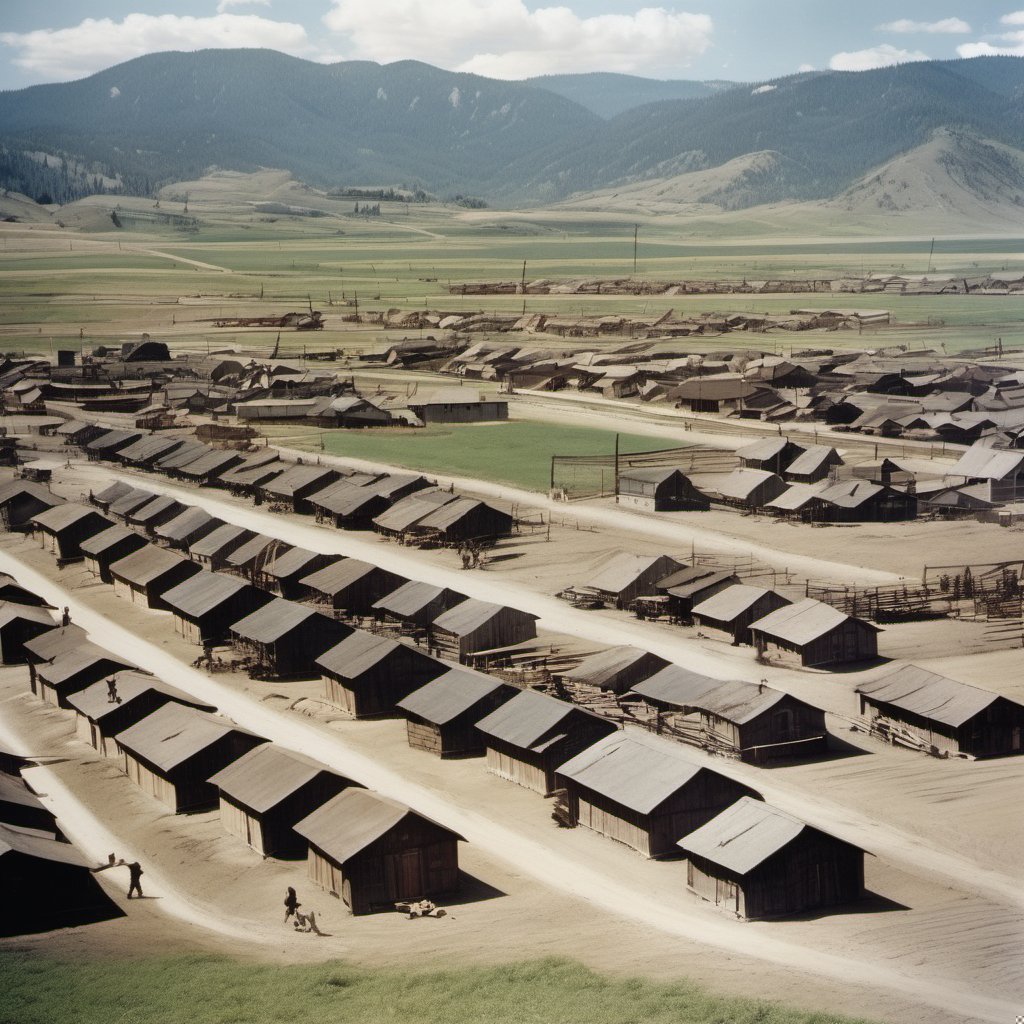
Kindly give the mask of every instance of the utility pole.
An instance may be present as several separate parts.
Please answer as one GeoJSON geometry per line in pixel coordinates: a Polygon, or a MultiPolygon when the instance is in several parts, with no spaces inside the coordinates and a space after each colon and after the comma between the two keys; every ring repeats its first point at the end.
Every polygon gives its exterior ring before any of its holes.
{"type": "Polygon", "coordinates": [[[931,273],[933,268],[932,267],[932,262],[934,250],[935,242],[934,236],[931,241],[928,262],[927,273],[931,273]]]}
{"type": "Polygon", "coordinates": [[[633,265],[633,275],[636,276],[637,270],[638,235],[639,225],[635,223],[634,228],[634,242],[633,265]]]}

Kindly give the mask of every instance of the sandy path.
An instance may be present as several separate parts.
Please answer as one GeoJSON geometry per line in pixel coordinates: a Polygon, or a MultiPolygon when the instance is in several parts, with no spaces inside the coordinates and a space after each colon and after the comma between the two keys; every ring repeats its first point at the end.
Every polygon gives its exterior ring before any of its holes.
{"type": "Polygon", "coordinates": [[[230,268],[199,261],[174,254],[152,249],[140,249],[133,250],[143,254],[193,266],[198,269],[211,270],[227,274],[235,273],[230,268]]]}
{"type": "MultiPolygon", "coordinates": [[[[696,905],[667,905],[624,883],[619,876],[595,870],[542,843],[532,840],[478,813],[452,806],[445,797],[406,779],[389,768],[351,749],[341,739],[325,736],[313,726],[292,719],[179,662],[173,655],[139,638],[6,553],[0,551],[0,571],[7,571],[56,606],[69,605],[73,620],[111,648],[183,690],[216,703],[226,716],[274,741],[301,751],[455,829],[474,845],[549,886],[666,933],[788,967],[799,964],[801,970],[843,982],[859,982],[887,988],[906,997],[962,1015],[965,1020],[1001,1022],[1009,1020],[1017,1008],[1002,1000],[948,985],[942,979],[911,974],[886,964],[831,954],[771,937],[728,920],[713,920],[696,905]]],[[[89,851],[117,849],[116,839],[87,817],[82,821],[72,808],[70,831],[77,838],[76,824],[89,851]]],[[[177,912],[190,914],[187,901],[182,900],[177,912]]],[[[971,876],[960,867],[956,881],[971,876]]]]}
{"type": "MultiPolygon", "coordinates": [[[[568,516],[584,525],[662,539],[676,551],[693,545],[702,551],[740,558],[751,556],[765,564],[816,579],[826,578],[869,585],[883,585],[901,581],[905,578],[897,574],[844,563],[832,562],[788,552],[747,540],[729,537],[714,531],[613,508],[558,502],[538,493],[477,479],[429,473],[443,486],[452,486],[460,492],[498,499],[528,509],[541,509],[559,519],[568,516]]],[[[321,454],[317,459],[324,465],[341,466],[376,472],[407,474],[410,469],[350,457],[321,454]]],[[[310,461],[310,453],[274,445],[286,459],[310,461]]]]}

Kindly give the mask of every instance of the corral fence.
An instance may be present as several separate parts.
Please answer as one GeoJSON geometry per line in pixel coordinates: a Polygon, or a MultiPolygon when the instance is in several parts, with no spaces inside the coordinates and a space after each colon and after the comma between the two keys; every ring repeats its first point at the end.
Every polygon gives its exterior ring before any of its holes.
{"type": "Polygon", "coordinates": [[[733,451],[702,445],[684,446],[639,452],[584,455],[552,455],[550,470],[550,489],[552,494],[564,500],[573,500],[609,496],[617,493],[618,474],[627,469],[679,468],[688,473],[728,473],[739,464],[733,451]]]}

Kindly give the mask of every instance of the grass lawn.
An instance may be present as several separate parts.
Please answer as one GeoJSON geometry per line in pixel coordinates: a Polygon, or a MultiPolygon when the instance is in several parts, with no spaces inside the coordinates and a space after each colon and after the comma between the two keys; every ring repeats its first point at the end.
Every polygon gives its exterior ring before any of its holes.
{"type": "MultiPolygon", "coordinates": [[[[297,435],[292,427],[262,428],[273,443],[292,444],[296,447],[318,447],[321,436],[327,453],[396,465],[423,472],[468,476],[541,492],[548,491],[551,455],[613,455],[615,443],[615,432],[589,428],[516,421],[498,423],[437,425],[418,429],[389,428],[358,430],[333,430],[297,435]]],[[[664,437],[620,433],[620,452],[634,452],[679,447],[683,444],[664,437]]]]}
{"type": "Polygon", "coordinates": [[[237,963],[226,958],[190,957],[65,962],[9,952],[0,956],[0,1021],[27,1024],[252,1024],[292,1021],[303,1024],[514,1024],[790,1024],[837,1024],[850,1019],[788,1009],[773,1003],[718,997],[686,981],[663,983],[637,979],[611,980],[570,961],[550,959],[486,968],[477,967],[436,971],[365,970],[339,962],[292,967],[237,963]]]}

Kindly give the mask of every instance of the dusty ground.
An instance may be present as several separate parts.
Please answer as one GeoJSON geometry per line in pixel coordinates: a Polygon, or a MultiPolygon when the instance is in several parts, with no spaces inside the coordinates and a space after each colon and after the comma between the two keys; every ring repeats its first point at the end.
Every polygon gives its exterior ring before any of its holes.
{"type": "MultiPolygon", "coordinates": [[[[74,565],[60,572],[34,543],[5,535],[0,543],[0,565],[63,602],[65,589],[76,619],[107,643],[184,689],[207,694],[224,712],[266,736],[301,748],[451,824],[470,839],[462,863],[469,873],[504,896],[470,886],[468,895],[492,895],[456,906],[448,920],[415,924],[390,916],[354,920],[318,892],[311,901],[333,938],[320,941],[323,954],[351,956],[365,963],[394,962],[414,948],[419,956],[500,959],[551,952],[580,956],[594,966],[672,976],[684,962],[686,973],[734,992],[775,995],[813,1006],[903,1020],[937,1019],[998,1020],[1024,987],[1017,949],[1023,934],[1024,823],[1005,812],[1019,803],[1020,765],[1013,759],[984,763],[938,762],[893,749],[849,729],[857,673],[805,672],[753,665],[749,651],[615,613],[580,613],[549,599],[550,551],[564,552],[568,538],[522,540],[523,557],[495,570],[462,574],[448,553],[423,553],[312,526],[206,492],[189,494],[223,517],[323,550],[370,554],[410,576],[443,580],[466,591],[533,608],[566,632],[669,650],[676,661],[723,676],[761,677],[825,707],[846,756],[768,772],[715,760],[714,764],[757,787],[766,798],[869,849],[868,888],[878,895],[860,911],[798,921],[751,924],[730,922],[685,894],[682,865],[646,862],[626,849],[583,830],[555,831],[541,798],[486,774],[479,761],[443,763],[406,747],[401,723],[328,721],[287,710],[298,697],[318,695],[317,683],[256,684],[241,676],[206,677],[186,667],[197,652],[172,634],[168,615],[128,607],[74,565]],[[805,986],[793,984],[793,962],[815,975],[805,986]],[[548,556],[530,563],[530,544],[548,556]],[[857,989],[857,978],[874,986],[870,994],[857,989]],[[421,926],[434,929],[425,944],[421,926]]],[[[282,935],[275,916],[285,884],[310,894],[300,866],[264,862],[223,834],[212,814],[173,819],[73,737],[68,717],[29,699],[24,670],[4,671],[2,728],[24,745],[43,742],[51,753],[77,752],[53,771],[54,800],[85,809],[83,844],[102,858],[112,841],[146,859],[149,883],[169,901],[153,910],[153,930],[170,930],[168,941],[237,948],[251,939],[254,955],[308,955],[309,936],[282,935]]],[[[1019,652],[1005,651],[969,657],[961,652],[946,670],[1020,697],[1019,652]]],[[[96,464],[62,473],[57,489],[71,494],[112,479],[112,471],[96,464]]],[[[132,902],[130,920],[100,926],[101,942],[124,943],[152,904],[132,902]]],[[[894,632],[926,654],[928,639],[903,626],[894,632]]],[[[609,543],[603,535],[579,532],[580,544],[609,543]]],[[[565,564],[578,564],[580,551],[569,551],[565,564]]]]}

